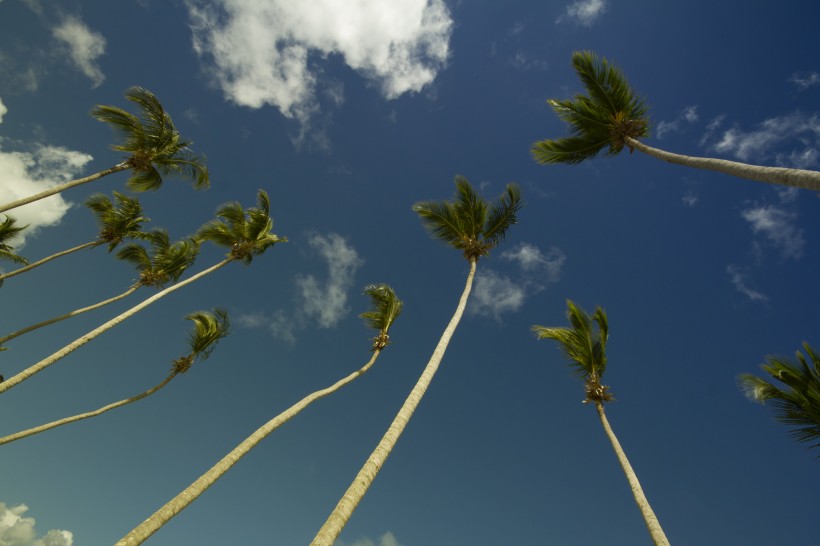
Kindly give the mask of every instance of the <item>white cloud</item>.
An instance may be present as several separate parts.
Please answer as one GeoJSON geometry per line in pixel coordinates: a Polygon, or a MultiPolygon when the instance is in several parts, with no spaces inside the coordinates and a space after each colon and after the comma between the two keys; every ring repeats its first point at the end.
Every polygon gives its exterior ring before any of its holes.
{"type": "Polygon", "coordinates": [[[556,282],[559,280],[561,271],[565,261],[566,257],[563,251],[556,247],[552,247],[545,255],[537,246],[527,243],[521,243],[515,247],[502,253],[501,258],[505,260],[517,262],[521,268],[533,281],[537,279],[544,282],[556,282]]]}
{"type": "Polygon", "coordinates": [[[789,79],[790,82],[795,84],[800,92],[815,86],[820,85],[820,73],[816,72],[809,72],[807,73],[794,73],[789,79]]]}
{"type": "Polygon", "coordinates": [[[2,99],[0,99],[0,123],[2,123],[3,117],[8,111],[7,107],[3,104],[2,99]]]}
{"type": "Polygon", "coordinates": [[[296,278],[301,302],[301,311],[304,315],[317,321],[320,327],[328,328],[336,325],[349,311],[347,303],[347,294],[353,283],[355,273],[363,263],[355,249],[349,245],[345,239],[333,232],[326,237],[318,234],[310,237],[308,244],[324,258],[328,266],[328,278],[322,283],[311,275],[296,278]]]}
{"type": "Polygon", "coordinates": [[[9,507],[4,503],[0,502],[0,546],[73,546],[73,535],[70,531],[62,530],[51,530],[38,539],[35,529],[36,522],[34,518],[23,516],[29,510],[25,503],[9,507]]]}
{"type": "Polygon", "coordinates": [[[752,289],[748,287],[745,274],[735,265],[729,265],[727,268],[727,273],[729,276],[731,282],[739,292],[743,294],[753,301],[768,301],[768,296],[758,291],[752,289]]]}
{"type": "MultiPolygon", "coordinates": [[[[379,538],[378,546],[402,546],[391,532],[387,532],[379,538]]],[[[363,537],[352,543],[351,546],[376,546],[376,544],[371,538],[363,537]]],[[[345,546],[344,542],[338,540],[339,546],[345,546]]]]}
{"type": "Polygon", "coordinates": [[[804,245],[803,230],[795,225],[796,215],[783,207],[769,204],[750,208],[742,211],[742,216],[750,225],[752,231],[765,237],[771,245],[777,248],[783,258],[792,258],[797,259],[801,257],[804,245]]]}
{"type": "Polygon", "coordinates": [[[105,78],[97,63],[98,58],[105,53],[106,40],[101,34],[92,31],[78,18],[69,16],[64,19],[61,24],[53,29],[53,35],[68,46],[70,58],[74,63],[92,82],[94,87],[99,86],[105,78]]]}
{"type": "Polygon", "coordinates": [[[524,303],[526,295],[525,289],[522,283],[517,283],[508,277],[501,275],[490,269],[483,269],[476,277],[470,305],[470,312],[479,315],[491,316],[499,320],[502,313],[518,311],[524,303]]]}
{"type": "MultiPolygon", "coordinates": [[[[792,140],[800,141],[804,151],[793,158],[802,161],[817,159],[816,153],[812,154],[810,150],[817,146],[820,141],[820,118],[816,114],[809,117],[797,112],[782,116],[768,119],[761,123],[757,129],[747,132],[735,127],[728,129],[713,147],[717,152],[733,154],[742,161],[747,161],[753,158],[757,164],[764,158],[772,155],[772,148],[792,140]]],[[[788,160],[791,156],[783,153],[775,155],[781,163],[788,160]]]]}
{"type": "Polygon", "coordinates": [[[699,199],[697,195],[695,195],[692,191],[688,191],[683,197],[682,200],[683,204],[688,207],[693,207],[697,203],[699,199]]]}
{"type": "Polygon", "coordinates": [[[661,121],[656,128],[656,135],[658,139],[662,139],[665,134],[672,132],[677,132],[681,130],[681,124],[686,123],[691,124],[699,121],[699,116],[697,112],[697,105],[685,107],[675,120],[671,121],[661,121]]]}
{"type": "MultiPolygon", "coordinates": [[[[394,99],[408,92],[418,92],[433,81],[449,56],[449,40],[453,24],[444,0],[360,0],[356,2],[340,2],[333,0],[318,0],[314,2],[231,0],[209,1],[187,0],[195,52],[211,62],[215,78],[227,98],[238,104],[254,108],[271,105],[279,109],[285,116],[305,123],[318,109],[316,90],[321,72],[317,63],[331,55],[339,55],[348,66],[379,86],[385,99],[394,99]]],[[[336,93],[333,100],[343,98],[336,93]]]]}
{"type": "Polygon", "coordinates": [[[567,6],[565,11],[556,21],[556,23],[561,23],[567,20],[573,21],[584,26],[591,26],[606,10],[606,0],[578,0],[567,6]]]}

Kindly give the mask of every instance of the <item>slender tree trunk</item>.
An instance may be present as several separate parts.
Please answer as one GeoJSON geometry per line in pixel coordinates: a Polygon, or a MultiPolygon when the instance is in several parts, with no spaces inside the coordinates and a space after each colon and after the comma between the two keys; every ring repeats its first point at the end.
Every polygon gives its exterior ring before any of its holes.
{"type": "Polygon", "coordinates": [[[314,392],[278,415],[251,434],[203,475],[138,526],[117,542],[115,546],[133,546],[141,544],[175,516],[193,502],[263,439],[273,431],[296,415],[313,402],[335,392],[367,372],[375,362],[381,351],[375,350],[370,360],[363,367],[335,383],[330,387],[314,392]]]}
{"type": "Polygon", "coordinates": [[[20,274],[40,266],[54,259],[88,248],[99,246],[103,242],[99,241],[91,241],[57,253],[51,255],[29,264],[21,268],[17,269],[5,274],[0,275],[0,283],[6,279],[20,274]]]}
{"type": "Polygon", "coordinates": [[[160,383],[148,390],[132,397],[102,407],[93,411],[75,415],[25,430],[0,438],[0,445],[10,443],[16,440],[40,433],[50,429],[100,415],[111,410],[142,399],[161,389],[176,376],[179,372],[173,371],[160,383]]]}
{"type": "Polygon", "coordinates": [[[790,186],[816,191],[820,191],[820,172],[816,171],[788,168],[759,166],[721,159],[681,155],[654,148],[630,137],[625,137],[624,141],[631,148],[635,148],[653,157],[672,163],[690,167],[716,171],[738,177],[757,181],[790,186]]]}
{"type": "Polygon", "coordinates": [[[51,355],[8,379],[0,384],[0,393],[2,393],[46,368],[104,332],[110,329],[166,295],[195,281],[233,261],[228,258],[201,272],[187,279],[169,287],[148,298],[142,302],[105,323],[51,355]]]}
{"type": "Polygon", "coordinates": [[[115,302],[128,296],[134,292],[142,285],[138,282],[133,285],[126,291],[116,296],[87,307],[78,309],[62,315],[31,325],[0,338],[0,345],[19,336],[32,331],[78,315],[104,306],[115,302]]]}
{"type": "Polygon", "coordinates": [[[390,454],[430,384],[444,355],[451,338],[462,316],[471,291],[472,284],[476,269],[476,260],[470,260],[470,269],[463,292],[455,312],[443,333],[433,353],[419,379],[381,440],[369,457],[337,505],[312,541],[310,546],[332,546],[390,454]]]}
{"type": "Polygon", "coordinates": [[[644,494],[638,479],[627,458],[617,438],[611,428],[605,415],[603,404],[596,402],[596,407],[603,427],[608,437],[611,442],[619,462],[626,476],[636,502],[641,512],[652,539],[656,546],[669,546],[669,542],[661,527],[659,522],[644,494]]]}
{"type": "Polygon", "coordinates": [[[131,168],[130,160],[126,160],[110,168],[89,176],[64,183],[34,195],[5,204],[0,206],[0,212],[4,212],[33,202],[53,195],[74,187],[94,181],[111,174],[131,168]]]}

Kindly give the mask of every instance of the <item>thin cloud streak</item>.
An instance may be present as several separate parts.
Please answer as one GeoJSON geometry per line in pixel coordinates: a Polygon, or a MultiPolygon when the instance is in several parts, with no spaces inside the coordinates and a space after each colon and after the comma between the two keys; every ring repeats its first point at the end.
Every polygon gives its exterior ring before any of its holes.
{"type": "Polygon", "coordinates": [[[105,77],[97,62],[98,58],[105,53],[106,40],[102,35],[89,29],[81,20],[75,17],[68,16],[61,23],[52,30],[53,36],[68,46],[68,54],[73,63],[79,68],[82,73],[92,81],[93,87],[98,87],[104,81],[105,77]]]}
{"type": "Polygon", "coordinates": [[[768,296],[758,291],[752,289],[747,285],[746,276],[736,265],[729,265],[726,270],[731,282],[737,291],[749,298],[752,301],[756,301],[765,302],[769,300],[768,296]]]}

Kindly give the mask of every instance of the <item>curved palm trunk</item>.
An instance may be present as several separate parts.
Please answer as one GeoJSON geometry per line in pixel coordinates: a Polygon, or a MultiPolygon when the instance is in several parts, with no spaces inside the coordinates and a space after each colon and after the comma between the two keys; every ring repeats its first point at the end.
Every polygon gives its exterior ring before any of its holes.
{"type": "Polygon", "coordinates": [[[102,242],[98,241],[91,241],[51,255],[5,274],[0,275],[0,283],[6,279],[20,274],[40,266],[54,259],[88,248],[99,246],[102,242]]]}
{"type": "Polygon", "coordinates": [[[333,393],[362,375],[372,367],[381,351],[377,349],[373,353],[372,357],[363,367],[328,387],[310,394],[262,426],[244,440],[203,475],[138,526],[117,542],[115,546],[132,546],[141,544],[175,516],[193,502],[263,439],[273,431],[299,413],[314,401],[333,393]]]}
{"type": "Polygon", "coordinates": [[[127,399],[122,400],[102,407],[93,411],[75,415],[25,430],[0,438],[0,445],[6,444],[50,429],[100,415],[111,410],[142,399],[161,389],[179,373],[173,370],[163,381],[152,388],[144,392],[127,399]]]}
{"type": "Polygon", "coordinates": [[[224,266],[233,260],[228,258],[201,272],[183,281],[169,287],[148,298],[139,304],[124,312],[93,330],[46,358],[15,375],[0,384],[0,393],[2,393],[46,368],[91,340],[125,320],[151,304],[174,291],[187,285],[224,266]]]}
{"type": "Polygon", "coordinates": [[[603,427],[612,445],[621,466],[626,476],[636,502],[642,514],[651,537],[656,546],[669,546],[669,542],[662,529],[657,518],[644,494],[638,479],[627,458],[617,438],[611,428],[605,415],[603,406],[600,402],[596,402],[596,406],[603,427]]]}
{"type": "Polygon", "coordinates": [[[471,291],[472,284],[476,269],[476,260],[470,260],[470,269],[463,292],[455,312],[440,339],[423,372],[381,440],[313,540],[310,546],[332,546],[390,454],[430,384],[444,355],[451,338],[462,316],[471,291]]]}
{"type": "Polygon", "coordinates": [[[89,176],[64,183],[34,195],[5,204],[0,206],[0,212],[4,212],[30,203],[62,192],[68,189],[97,180],[103,177],[114,173],[132,168],[130,160],[126,160],[110,168],[89,176]]]}
{"type": "Polygon", "coordinates": [[[630,137],[624,137],[624,141],[629,147],[634,148],[651,156],[668,162],[685,166],[716,171],[738,177],[752,180],[801,188],[820,192],[820,172],[807,170],[788,168],[759,166],[721,159],[681,155],[654,148],[630,137]]]}
{"type": "Polygon", "coordinates": [[[77,309],[68,313],[31,325],[0,338],[0,345],[19,336],[32,331],[78,315],[104,306],[115,302],[128,296],[134,292],[142,285],[139,283],[135,283],[126,291],[116,296],[84,308],[77,309]]]}

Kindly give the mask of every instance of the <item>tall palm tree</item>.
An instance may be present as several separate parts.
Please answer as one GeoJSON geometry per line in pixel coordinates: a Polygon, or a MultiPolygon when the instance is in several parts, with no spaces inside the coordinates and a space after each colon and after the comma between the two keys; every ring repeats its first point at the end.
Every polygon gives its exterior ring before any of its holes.
{"type": "Polygon", "coordinates": [[[216,309],[212,312],[199,311],[185,317],[194,323],[194,328],[188,339],[190,350],[187,354],[173,361],[170,372],[163,381],[151,388],[137,395],[107,405],[92,411],[68,417],[25,430],[0,438],[0,445],[8,443],[64,425],[97,416],[119,407],[138,401],[156,392],[162,388],[178,375],[187,372],[197,360],[204,360],[208,358],[218,341],[228,334],[229,322],[226,310],[216,309]]]}
{"type": "Polygon", "coordinates": [[[93,195],[85,203],[94,213],[100,229],[99,234],[96,239],[46,257],[6,274],[0,275],[0,282],[6,279],[20,274],[40,266],[54,259],[68,255],[87,248],[93,248],[107,244],[109,253],[126,239],[139,238],[142,234],[142,223],[150,220],[142,215],[142,208],[137,198],[131,198],[115,191],[114,195],[116,203],[112,202],[108,197],[102,194],[93,195]]]}
{"type": "Polygon", "coordinates": [[[668,152],[646,145],[637,139],[649,136],[648,108],[641,97],[631,88],[620,70],[605,59],[589,51],[578,51],[572,55],[572,64],[588,94],[579,94],[570,100],[558,100],[552,99],[548,101],[559,117],[569,125],[572,136],[554,140],[543,140],[535,143],[531,149],[534,160],[543,164],[562,163],[575,164],[594,157],[605,149],[607,155],[616,155],[626,146],[631,152],[635,149],[662,160],[685,166],[716,171],[747,179],[820,191],[820,172],[807,170],[760,166],[719,159],[688,156],[668,152]]]}
{"type": "Polygon", "coordinates": [[[149,232],[140,234],[140,238],[149,241],[151,245],[151,252],[147,250],[141,245],[132,242],[121,249],[117,257],[134,264],[140,273],[139,279],[125,291],[115,296],[88,306],[45,320],[18,330],[0,338],[0,351],[3,343],[35,330],[90,311],[95,310],[125,298],[144,286],[151,286],[162,289],[167,282],[176,282],[183,273],[196,259],[199,249],[198,244],[192,240],[183,240],[172,243],[165,229],[157,228],[149,232]]]}
{"type": "MultiPolygon", "coordinates": [[[[13,248],[9,243],[16,235],[29,226],[20,226],[16,225],[16,219],[6,215],[2,222],[0,222],[0,260],[5,260],[24,265],[28,263],[25,258],[15,253],[13,248]]],[[[0,285],[2,285],[2,278],[0,275],[0,285]]]]}
{"type": "Polygon", "coordinates": [[[613,399],[608,386],[602,385],[601,381],[607,365],[606,346],[608,335],[608,320],[606,314],[601,307],[597,307],[592,318],[572,301],[567,300],[568,318],[572,328],[536,326],[531,327],[539,339],[550,339],[558,341],[570,364],[585,382],[586,398],[583,403],[593,403],[596,407],[603,427],[614,449],[620,464],[626,476],[636,502],[641,512],[653,542],[657,545],[669,546],[669,542],[643,492],[640,483],[606,417],[603,404],[613,399]]]}
{"type": "Polygon", "coordinates": [[[197,235],[195,241],[210,239],[231,249],[225,259],[206,269],[186,279],[166,288],[103,324],[39,362],[0,383],[0,394],[33,376],[104,332],[112,328],[158,300],[175,291],[194,282],[234,261],[240,261],[248,265],[254,257],[263,253],[274,244],[288,241],[269,232],[274,224],[269,216],[269,202],[267,194],[259,189],[258,198],[258,208],[251,208],[244,210],[236,203],[229,203],[220,208],[217,212],[218,219],[206,224],[197,235]]]}
{"type": "Polygon", "coordinates": [[[800,442],[813,442],[810,447],[820,447],[820,357],[807,343],[803,343],[803,347],[811,362],[809,363],[800,351],[796,352],[797,364],[778,357],[767,357],[767,363],[760,366],[763,370],[786,387],[784,388],[751,374],[741,374],[738,378],[739,384],[744,393],[750,400],[762,404],[772,402],[776,419],[795,428],[790,433],[800,442]]]}
{"type": "Polygon", "coordinates": [[[124,152],[129,155],[123,161],[112,167],[89,176],[64,183],[37,194],[0,206],[0,213],[21,206],[120,171],[133,170],[133,175],[127,182],[127,186],[134,191],[156,190],[161,186],[164,176],[172,175],[192,180],[195,189],[206,189],[209,185],[209,175],[203,159],[197,156],[189,147],[190,143],[181,137],[170,116],[153,93],[141,87],[131,87],[125,94],[126,99],[136,104],[139,112],[139,117],[115,106],[98,105],[92,109],[91,115],[100,121],[107,123],[122,136],[122,143],[111,146],[114,150],[124,152]]]}
{"type": "Polygon", "coordinates": [[[370,359],[363,367],[328,387],[315,392],[307,396],[263,425],[244,440],[203,475],[138,526],[117,542],[116,546],[134,546],[142,543],[195,500],[270,433],[289,420],[315,401],[337,391],[362,375],[371,368],[382,351],[389,343],[389,329],[402,310],[403,304],[389,285],[380,284],[367,286],[364,291],[371,299],[371,310],[360,315],[368,325],[376,330],[377,334],[373,339],[371,348],[372,354],[370,359]]]}
{"type": "Polygon", "coordinates": [[[469,297],[478,259],[485,255],[502,241],[507,231],[517,220],[517,213],[521,207],[520,190],[514,183],[507,185],[505,193],[491,206],[476,193],[465,177],[458,176],[455,180],[456,191],[452,202],[439,202],[427,201],[416,203],[412,208],[420,217],[422,222],[434,237],[461,251],[469,264],[469,271],[464,289],[455,312],[446,328],[419,379],[386,432],[311,543],[314,546],[329,546],[334,543],[393,449],[431,382],[445,353],[450,340],[461,318],[469,297]]]}

